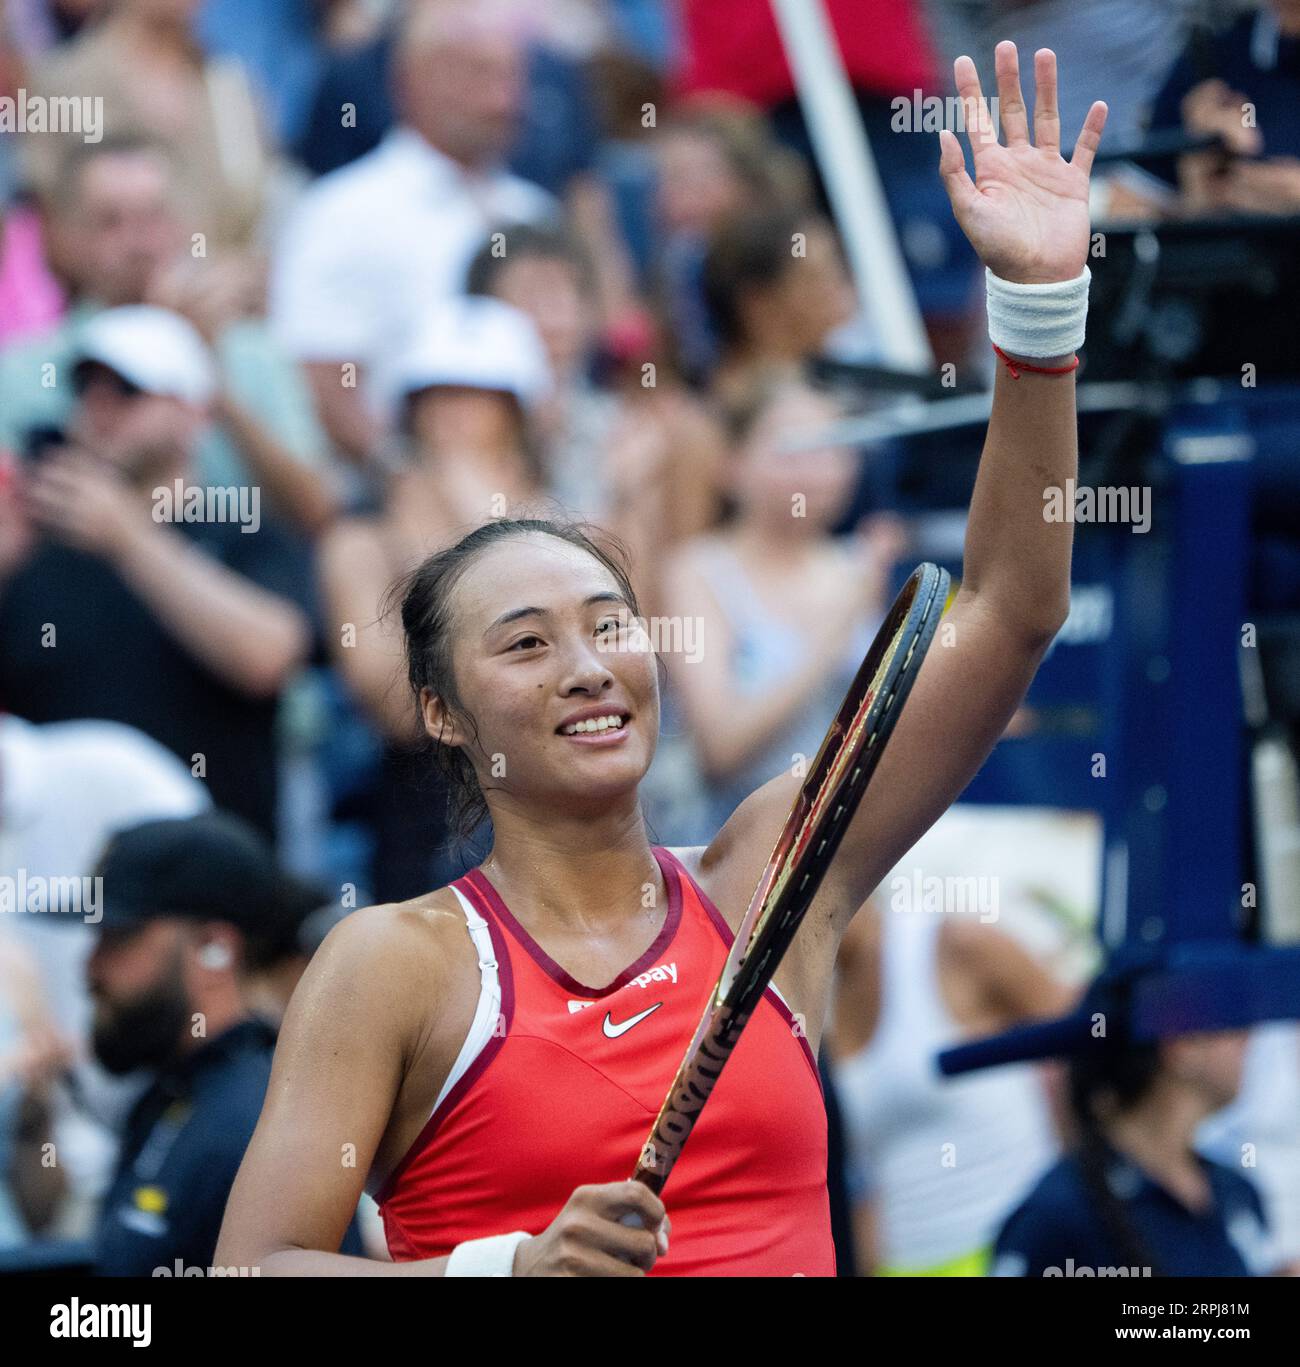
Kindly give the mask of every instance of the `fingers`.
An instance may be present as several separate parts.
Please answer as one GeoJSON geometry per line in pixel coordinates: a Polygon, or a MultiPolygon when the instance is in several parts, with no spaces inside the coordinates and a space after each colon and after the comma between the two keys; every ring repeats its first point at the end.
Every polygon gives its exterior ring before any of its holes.
{"type": "Polygon", "coordinates": [[[1071,165],[1077,167],[1086,174],[1090,172],[1105,124],[1109,108],[1104,101],[1095,101],[1090,108],[1076,143],[1071,159],[1071,165]]]}
{"type": "Polygon", "coordinates": [[[588,1188],[583,1193],[590,1193],[593,1206],[602,1217],[614,1221],[620,1221],[624,1216],[633,1214],[640,1217],[642,1228],[654,1230],[666,1216],[666,1210],[662,1201],[642,1183],[634,1180],[588,1188]]]}
{"type": "Polygon", "coordinates": [[[958,138],[952,131],[943,128],[939,133],[941,154],[939,172],[959,223],[963,221],[963,213],[978,196],[978,192],[966,169],[965,161],[958,138]]]}
{"type": "MultiPolygon", "coordinates": [[[[1001,127],[1008,147],[1027,144],[1029,140],[1028,111],[1023,98],[1019,76],[1018,54],[1015,43],[1005,39],[995,47],[995,69],[1001,127]]],[[[1037,107],[1042,99],[1035,101],[1037,107]]]]}
{"type": "Polygon", "coordinates": [[[1034,53],[1035,83],[1034,141],[1037,147],[1060,150],[1060,120],[1058,102],[1057,66],[1055,53],[1050,49],[1044,48],[1034,53]]]}
{"type": "Polygon", "coordinates": [[[977,70],[973,61],[968,55],[961,55],[954,61],[954,75],[957,91],[962,99],[967,135],[977,162],[980,153],[986,146],[997,145],[997,137],[988,107],[982,91],[977,70]]]}

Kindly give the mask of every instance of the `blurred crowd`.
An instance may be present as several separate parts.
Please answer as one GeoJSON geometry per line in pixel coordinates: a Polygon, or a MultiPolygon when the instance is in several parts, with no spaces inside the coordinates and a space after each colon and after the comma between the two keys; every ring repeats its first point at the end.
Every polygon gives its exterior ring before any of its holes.
{"type": "MultiPolygon", "coordinates": [[[[666,648],[662,738],[643,796],[655,843],[704,845],[755,786],[815,748],[912,554],[911,529],[891,498],[887,453],[818,438],[872,403],[860,377],[889,360],[886,320],[870,317],[850,276],[768,0],[0,0],[0,295],[0,874],[77,880],[114,865],[124,901],[103,907],[102,927],[31,915],[0,917],[0,1249],[35,1237],[94,1237],[101,1271],[209,1261],[224,1199],[261,1102],[277,1019],[312,948],[348,909],[427,892],[480,861],[490,833],[457,839],[404,676],[389,589],[423,558],[490,517],[564,514],[592,521],[625,546],[644,615],[702,626],[699,658],[666,648]]],[[[840,1251],[863,1271],[985,1271],[998,1227],[1080,1124],[1059,1074],[1022,1065],[944,1086],[921,1062],[937,1043],[1062,1009],[1093,965],[1088,945],[1098,903],[1096,822],[1086,813],[956,811],[931,834],[926,869],[968,870],[975,850],[1002,878],[1002,926],[866,909],[845,952],[830,1048],[840,1098],[845,1198],[857,1215],[840,1251]],[[954,1132],[971,1137],[957,1174],[928,1155],[954,1132]]],[[[1206,79],[1193,0],[827,0],[935,361],[976,382],[990,373],[980,266],[956,227],[938,176],[935,132],[899,125],[897,97],[952,94],[951,58],[970,51],[991,90],[994,40],[1052,46],[1061,59],[1063,140],[1069,146],[1092,98],[1111,104],[1107,140],[1124,147],[1152,130],[1223,133],[1247,158],[1202,151],[1097,168],[1094,214],[1156,218],[1222,211],[1300,212],[1300,0],[1221,12],[1220,74],[1206,79]]],[[[1271,1207],[1253,1271],[1300,1261],[1296,1136],[1260,1180],[1271,1207]]],[[[1237,1089],[1200,1056],[1170,1064],[1185,1120],[1219,1111],[1237,1089]]],[[[1293,1120],[1300,1052],[1289,1026],[1262,1043],[1290,1069],[1293,1120]]],[[[363,1210],[355,1245],[376,1246],[363,1210]]]]}

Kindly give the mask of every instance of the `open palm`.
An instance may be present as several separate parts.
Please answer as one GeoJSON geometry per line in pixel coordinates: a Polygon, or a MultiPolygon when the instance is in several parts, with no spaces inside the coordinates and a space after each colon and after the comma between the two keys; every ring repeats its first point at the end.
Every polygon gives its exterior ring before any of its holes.
{"type": "Polygon", "coordinates": [[[1045,283],[1077,278],[1086,263],[1089,244],[1089,175],[1108,112],[1104,101],[1092,103],[1069,162],[1061,156],[1056,57],[1049,48],[1035,53],[1034,142],[1030,142],[1027,110],[1020,86],[1017,48],[1006,40],[995,49],[995,67],[1004,144],[999,143],[973,60],[963,55],[954,62],[955,83],[966,113],[966,128],[974,159],[975,181],[968,175],[957,135],[942,129],[940,171],[958,222],[985,265],[1004,280],[1025,283],[1045,283]]]}

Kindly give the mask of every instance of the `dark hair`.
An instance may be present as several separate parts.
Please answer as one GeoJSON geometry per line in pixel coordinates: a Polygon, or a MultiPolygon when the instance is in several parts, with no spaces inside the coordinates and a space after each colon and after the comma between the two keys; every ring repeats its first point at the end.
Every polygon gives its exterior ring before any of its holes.
{"type": "Polygon", "coordinates": [[[702,269],[702,290],[711,320],[724,347],[733,346],[745,336],[742,312],[743,296],[749,291],[773,284],[791,263],[794,235],[812,226],[824,226],[824,219],[804,207],[783,207],[731,219],[714,237],[707,250],[702,269]]]}
{"type": "MultiPolygon", "coordinates": [[[[429,556],[390,590],[389,603],[399,597],[409,683],[417,702],[426,688],[467,721],[477,740],[477,725],[459,695],[454,677],[451,623],[452,594],[457,583],[475,559],[487,548],[510,538],[530,533],[547,534],[589,553],[610,571],[635,616],[641,615],[631,581],[627,550],[614,535],[576,519],[560,518],[500,518],[483,523],[454,544],[429,556]]],[[[488,806],[467,750],[433,740],[434,759],[448,782],[450,827],[459,839],[467,842],[488,815],[488,806]]]]}
{"type": "Polygon", "coordinates": [[[1095,1202],[1098,1215],[1119,1256],[1130,1266],[1150,1267],[1152,1276],[1163,1275],[1154,1255],[1131,1218],[1123,1200],[1114,1191],[1108,1177],[1117,1157],[1105,1134],[1105,1123],[1096,1106],[1104,1096],[1122,1111],[1130,1108],[1147,1096],[1160,1070],[1159,1042],[1132,1040],[1128,1025],[1131,982],[1121,980],[1107,986],[1105,995],[1096,997],[1096,1009],[1105,1015],[1107,1035],[1090,1039],[1084,1050],[1071,1058],[1068,1070],[1069,1099],[1079,1130],[1077,1155],[1084,1184],[1095,1202]]]}
{"type": "Polygon", "coordinates": [[[542,225],[517,224],[501,227],[492,232],[472,260],[466,275],[465,290],[466,294],[490,296],[495,294],[501,274],[515,261],[530,259],[562,262],[573,270],[584,293],[593,294],[596,287],[592,263],[580,244],[564,228],[542,225]],[[504,240],[504,252],[497,249],[497,236],[504,240]]]}

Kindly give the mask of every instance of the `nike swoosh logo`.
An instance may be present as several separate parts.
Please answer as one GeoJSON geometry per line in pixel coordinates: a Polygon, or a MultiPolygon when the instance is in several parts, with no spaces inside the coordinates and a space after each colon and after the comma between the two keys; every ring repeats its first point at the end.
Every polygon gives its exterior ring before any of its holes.
{"type": "Polygon", "coordinates": [[[656,1003],[649,1008],[618,1024],[612,1022],[612,1013],[608,1012],[603,1022],[603,1032],[606,1037],[612,1039],[617,1038],[650,1015],[662,1005],[662,1001],[656,1003]]]}

